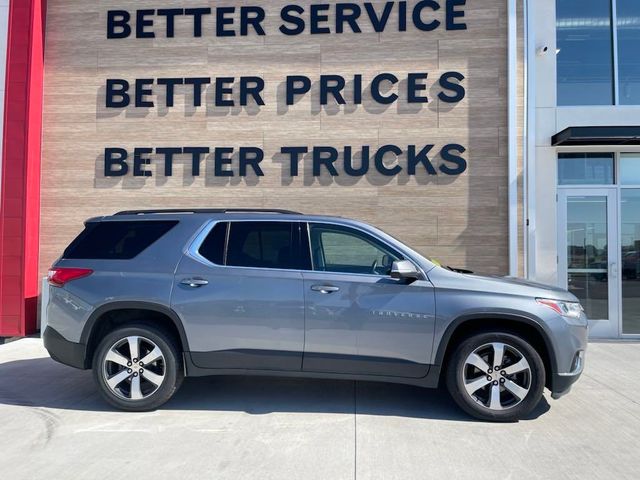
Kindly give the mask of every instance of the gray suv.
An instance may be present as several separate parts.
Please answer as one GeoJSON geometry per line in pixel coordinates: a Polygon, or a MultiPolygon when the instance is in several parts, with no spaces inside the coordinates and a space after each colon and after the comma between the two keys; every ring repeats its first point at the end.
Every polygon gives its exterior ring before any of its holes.
{"type": "Polygon", "coordinates": [[[185,376],[226,375],[276,375],[395,382],[431,388],[444,381],[454,401],[469,414],[484,420],[513,421],[527,415],[540,401],[545,385],[556,399],[567,392],[582,372],[587,338],[587,320],[576,297],[563,290],[512,278],[487,277],[439,266],[386,233],[359,221],[278,210],[136,210],[88,220],[85,229],[67,248],[51,268],[44,345],[55,360],[74,367],[93,370],[99,390],[109,403],[124,410],[141,411],[158,408],[172,397],[185,376]]]}

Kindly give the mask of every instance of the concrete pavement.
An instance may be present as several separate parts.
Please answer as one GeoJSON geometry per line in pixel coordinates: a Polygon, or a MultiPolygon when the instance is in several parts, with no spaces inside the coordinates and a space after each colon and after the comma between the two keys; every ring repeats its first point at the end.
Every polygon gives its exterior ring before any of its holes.
{"type": "Polygon", "coordinates": [[[530,419],[512,424],[493,424],[474,421],[459,411],[444,391],[434,391],[399,385],[359,382],[266,378],[218,377],[187,379],[175,398],[159,411],[141,414],[114,411],[98,397],[90,372],[79,371],[52,362],[38,339],[25,339],[0,346],[0,479],[111,479],[118,478],[187,479],[325,479],[482,479],[637,478],[640,464],[640,343],[591,343],[585,373],[570,395],[556,402],[547,395],[530,419]]]}

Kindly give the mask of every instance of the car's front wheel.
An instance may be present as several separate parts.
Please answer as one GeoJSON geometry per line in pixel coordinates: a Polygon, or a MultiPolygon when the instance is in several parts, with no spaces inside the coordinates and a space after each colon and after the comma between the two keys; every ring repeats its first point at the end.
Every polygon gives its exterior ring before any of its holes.
{"type": "Polygon", "coordinates": [[[138,324],[119,328],[106,335],[99,344],[93,359],[93,374],[101,394],[109,403],[118,408],[130,411],[146,411],[156,409],[171,398],[182,382],[183,378],[181,357],[175,344],[165,332],[150,325],[138,324]]]}
{"type": "Polygon", "coordinates": [[[496,421],[514,421],[523,418],[537,406],[541,399],[545,383],[545,373],[544,364],[538,352],[523,338],[509,333],[492,332],[472,335],[461,341],[456,347],[447,365],[446,380],[448,390],[455,401],[465,411],[478,419],[496,421]]]}

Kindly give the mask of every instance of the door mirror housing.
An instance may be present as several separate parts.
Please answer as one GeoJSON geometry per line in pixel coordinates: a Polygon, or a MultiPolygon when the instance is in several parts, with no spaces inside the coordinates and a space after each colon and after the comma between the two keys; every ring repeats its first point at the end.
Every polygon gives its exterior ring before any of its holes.
{"type": "Polygon", "coordinates": [[[392,278],[397,279],[417,280],[420,276],[420,273],[416,267],[413,263],[407,260],[401,260],[397,261],[394,261],[392,265],[390,274],[392,278]]]}

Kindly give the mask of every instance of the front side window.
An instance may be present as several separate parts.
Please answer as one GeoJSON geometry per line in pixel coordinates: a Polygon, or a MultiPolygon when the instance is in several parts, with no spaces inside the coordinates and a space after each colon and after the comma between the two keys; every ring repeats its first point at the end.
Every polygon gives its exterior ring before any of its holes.
{"type": "Polygon", "coordinates": [[[559,106],[578,105],[614,105],[612,13],[610,0],[557,0],[556,13],[557,53],[557,102],[559,106]]]}
{"type": "Polygon", "coordinates": [[[310,240],[314,270],[341,273],[389,275],[393,261],[401,259],[401,255],[372,237],[364,233],[345,227],[321,224],[310,224],[310,240]]]}
{"type": "Polygon", "coordinates": [[[299,228],[298,223],[282,222],[229,222],[229,228],[226,259],[226,266],[283,269],[301,269],[300,258],[295,249],[298,244],[299,228]]]}

